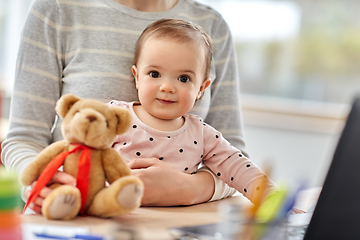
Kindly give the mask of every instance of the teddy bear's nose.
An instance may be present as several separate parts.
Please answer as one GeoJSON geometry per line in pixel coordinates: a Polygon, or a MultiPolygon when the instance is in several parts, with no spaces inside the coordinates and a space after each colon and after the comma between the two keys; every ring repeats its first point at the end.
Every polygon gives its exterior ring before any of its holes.
{"type": "Polygon", "coordinates": [[[92,115],[86,117],[88,118],[90,122],[92,122],[96,120],[96,117],[92,115]]]}

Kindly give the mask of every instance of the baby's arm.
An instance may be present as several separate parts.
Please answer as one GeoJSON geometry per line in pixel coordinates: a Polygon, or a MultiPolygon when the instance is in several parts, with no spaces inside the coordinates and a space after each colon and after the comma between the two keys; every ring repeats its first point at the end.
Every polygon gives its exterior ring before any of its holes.
{"type": "Polygon", "coordinates": [[[265,187],[265,193],[264,195],[277,187],[256,164],[243,155],[241,151],[230,144],[227,140],[222,137],[221,133],[205,123],[203,128],[204,142],[204,156],[203,160],[205,165],[207,166],[223,181],[240,192],[252,202],[256,201],[257,192],[262,188],[265,187]],[[265,184],[260,184],[262,179],[266,178],[267,180],[265,184]]]}

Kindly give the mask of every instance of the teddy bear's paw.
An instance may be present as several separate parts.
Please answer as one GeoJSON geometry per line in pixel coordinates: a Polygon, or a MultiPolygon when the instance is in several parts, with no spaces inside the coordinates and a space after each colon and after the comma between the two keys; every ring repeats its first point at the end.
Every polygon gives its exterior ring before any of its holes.
{"type": "Polygon", "coordinates": [[[133,208],[134,207],[138,205],[139,207],[143,192],[143,186],[140,185],[136,183],[131,183],[122,188],[118,195],[118,200],[121,205],[122,206],[127,209],[133,208]]]}
{"type": "Polygon", "coordinates": [[[43,212],[46,217],[50,219],[62,220],[66,220],[74,218],[78,213],[81,205],[80,198],[80,194],[77,188],[72,187],[71,191],[60,191],[56,191],[61,188],[66,187],[70,187],[65,185],[53,191],[49,195],[45,200],[43,206],[43,212]]]}
{"type": "Polygon", "coordinates": [[[69,217],[71,214],[72,216],[75,209],[76,213],[75,215],[77,215],[76,206],[76,202],[78,199],[73,195],[68,194],[64,194],[57,197],[50,206],[49,209],[49,213],[52,217],[54,219],[60,219],[58,220],[70,218],[69,217]]]}

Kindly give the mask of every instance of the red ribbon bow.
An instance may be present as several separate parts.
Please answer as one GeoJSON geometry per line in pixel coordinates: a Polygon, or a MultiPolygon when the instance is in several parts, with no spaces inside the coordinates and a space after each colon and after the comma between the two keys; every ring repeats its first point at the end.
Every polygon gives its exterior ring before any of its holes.
{"type": "Polygon", "coordinates": [[[77,180],[76,185],[80,191],[81,195],[81,207],[80,211],[81,215],[84,215],[85,207],[88,191],[89,180],[89,176],[91,161],[90,163],[91,157],[91,148],[87,146],[80,144],[71,144],[77,146],[73,150],[61,153],[54,158],[46,167],[40,175],[35,185],[31,191],[27,202],[23,211],[24,213],[29,204],[35,201],[38,196],[40,192],[46,185],[58,170],[58,169],[63,163],[66,157],[71,154],[79,151],[83,151],[82,152],[79,159],[78,168],[77,180]]]}

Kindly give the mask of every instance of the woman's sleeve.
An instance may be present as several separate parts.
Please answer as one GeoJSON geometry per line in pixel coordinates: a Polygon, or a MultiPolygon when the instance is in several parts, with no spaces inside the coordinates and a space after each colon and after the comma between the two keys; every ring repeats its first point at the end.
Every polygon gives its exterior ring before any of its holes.
{"type": "Polygon", "coordinates": [[[31,7],[23,28],[19,50],[10,109],[9,128],[6,138],[2,144],[2,148],[1,159],[6,168],[14,170],[20,174],[23,170],[34,158],[38,153],[52,142],[52,134],[51,130],[55,120],[56,114],[54,109],[61,92],[61,83],[63,66],[60,41],[61,37],[58,23],[60,22],[59,11],[56,1],[52,0],[36,0],[31,7]]]}
{"type": "Polygon", "coordinates": [[[225,182],[224,182],[220,179],[206,166],[203,166],[197,171],[202,172],[200,171],[205,171],[209,173],[213,178],[214,179],[215,189],[213,195],[209,201],[209,202],[218,200],[229,197],[236,193],[238,191],[234,188],[229,187],[225,182]]]}
{"type": "MultiPolygon", "coordinates": [[[[212,80],[211,89],[211,103],[208,115],[204,121],[216,129],[220,131],[223,135],[231,144],[239,149],[247,156],[245,148],[244,131],[240,101],[240,84],[235,46],[232,37],[229,27],[223,18],[219,14],[219,19],[216,24],[214,24],[211,35],[214,45],[213,66],[212,75],[215,76],[212,80]]],[[[215,183],[215,190],[213,196],[210,201],[217,200],[231,196],[237,191],[235,189],[230,187],[216,176],[211,170],[204,166],[198,171],[207,171],[213,176],[215,183]]]]}
{"type": "Polygon", "coordinates": [[[222,133],[225,138],[234,146],[241,150],[246,156],[245,146],[243,121],[242,117],[240,99],[240,84],[235,46],[233,40],[230,30],[227,24],[219,14],[219,20],[213,25],[211,36],[213,40],[214,46],[213,64],[214,68],[211,70],[216,72],[211,74],[214,78],[211,85],[211,103],[208,115],[204,120],[207,123],[222,133]]]}

